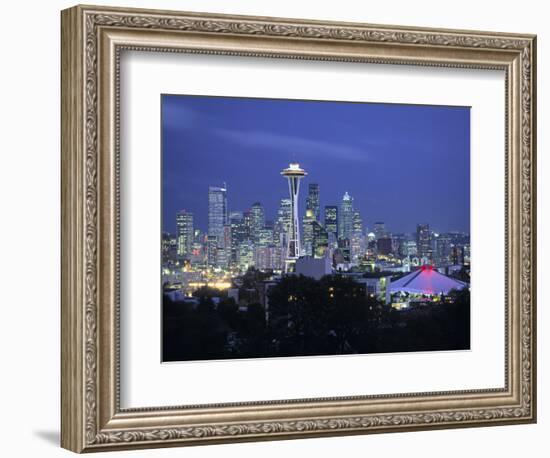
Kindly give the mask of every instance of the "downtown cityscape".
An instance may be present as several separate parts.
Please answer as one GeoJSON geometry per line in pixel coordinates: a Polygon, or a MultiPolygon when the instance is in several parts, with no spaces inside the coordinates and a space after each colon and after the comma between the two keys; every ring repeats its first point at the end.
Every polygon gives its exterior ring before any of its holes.
{"type": "MultiPolygon", "coordinates": [[[[341,202],[320,207],[320,183],[308,183],[304,215],[299,219],[298,199],[301,179],[306,173],[296,162],[280,173],[287,175],[290,191],[289,196],[281,198],[278,212],[270,220],[261,202],[253,202],[248,209],[229,211],[228,190],[225,186],[210,186],[204,199],[208,204],[208,229],[195,228],[193,212],[182,210],[175,215],[177,230],[175,234],[163,233],[162,243],[163,265],[163,283],[166,288],[176,288],[188,297],[200,287],[209,286],[221,289],[230,289],[234,281],[251,269],[272,273],[273,279],[285,273],[294,273],[319,277],[337,272],[343,274],[384,272],[390,275],[411,272],[423,266],[433,268],[446,275],[468,270],[470,259],[470,247],[469,234],[461,232],[435,232],[428,222],[417,223],[410,233],[392,233],[383,222],[373,222],[370,227],[364,224],[362,215],[354,209],[354,198],[344,191],[341,202]]],[[[377,293],[382,290],[378,284],[374,286],[377,293]]]]}
{"type": "MultiPolygon", "coordinates": [[[[402,225],[398,230],[365,209],[361,197],[353,194],[342,180],[339,198],[334,199],[334,183],[326,183],[302,163],[291,160],[268,172],[272,184],[267,199],[279,202],[275,206],[261,202],[267,195],[251,188],[246,191],[249,202],[246,206],[234,206],[232,194],[249,185],[242,180],[205,183],[193,191],[193,209],[183,208],[163,216],[165,230],[162,235],[163,361],[174,361],[388,352],[468,349],[470,344],[469,310],[470,238],[468,231],[434,225],[430,220],[409,221],[405,232],[402,225]],[[324,196],[325,184],[333,190],[328,198],[324,196]]],[[[387,199],[389,207],[393,204],[382,192],[379,199],[387,199]]]]}

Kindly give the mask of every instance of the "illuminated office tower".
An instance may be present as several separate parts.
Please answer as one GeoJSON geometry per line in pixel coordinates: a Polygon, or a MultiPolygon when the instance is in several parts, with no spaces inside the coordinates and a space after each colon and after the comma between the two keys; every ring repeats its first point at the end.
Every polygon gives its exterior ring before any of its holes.
{"type": "Polygon", "coordinates": [[[263,206],[258,201],[251,206],[250,213],[250,217],[251,219],[250,223],[251,235],[251,239],[257,244],[259,240],[260,235],[260,231],[264,228],[265,224],[265,212],[263,206]]]}
{"type": "Polygon", "coordinates": [[[185,210],[181,210],[176,216],[177,236],[177,256],[183,258],[187,257],[191,254],[194,235],[194,227],[193,213],[189,212],[185,210]]]}
{"type": "Polygon", "coordinates": [[[252,240],[246,240],[239,244],[238,251],[237,260],[239,268],[242,272],[246,272],[250,267],[254,266],[254,246],[252,240]]]}
{"type": "Polygon", "coordinates": [[[325,229],[328,234],[334,234],[337,238],[338,232],[338,206],[324,206],[324,223],[325,229]]]}
{"type": "Polygon", "coordinates": [[[251,240],[252,228],[252,218],[251,211],[247,210],[243,212],[243,221],[245,237],[246,240],[251,240]]]}
{"type": "Polygon", "coordinates": [[[316,221],[320,221],[320,212],[319,183],[310,183],[308,187],[308,195],[306,199],[306,211],[311,210],[316,221]]]}
{"type": "Polygon", "coordinates": [[[238,247],[240,243],[247,239],[246,228],[244,222],[243,212],[234,211],[230,213],[229,217],[229,221],[231,236],[231,251],[230,262],[236,265],[238,254],[238,247]]]}
{"type": "Polygon", "coordinates": [[[209,186],[208,203],[209,203],[208,210],[208,235],[217,237],[218,243],[224,240],[224,227],[227,223],[227,191],[225,187],[221,187],[209,186]]]}
{"type": "Polygon", "coordinates": [[[208,266],[213,267],[218,267],[218,252],[219,246],[217,237],[213,235],[208,235],[206,242],[206,254],[207,262],[208,266]]]}
{"type": "Polygon", "coordinates": [[[353,198],[345,191],[341,204],[340,213],[340,217],[339,238],[344,239],[351,240],[353,229],[353,217],[354,213],[353,206],[353,198]]]}
{"type": "Polygon", "coordinates": [[[291,220],[287,242],[287,249],[285,263],[285,271],[288,272],[294,269],[296,260],[300,257],[300,251],[301,247],[300,242],[300,233],[298,213],[298,201],[300,180],[308,174],[302,169],[301,169],[298,163],[290,163],[288,168],[281,171],[281,175],[287,178],[289,187],[289,195],[291,202],[291,220]]]}
{"type": "Polygon", "coordinates": [[[270,245],[272,245],[274,240],[273,238],[273,234],[274,232],[272,228],[265,226],[267,227],[264,227],[258,231],[257,242],[255,242],[255,245],[259,247],[264,247],[270,245]]]}
{"type": "Polygon", "coordinates": [[[417,224],[417,229],[416,236],[418,256],[424,258],[431,259],[432,257],[431,234],[429,224],[417,224]]]}
{"type": "Polygon", "coordinates": [[[274,243],[278,246],[282,248],[286,248],[286,242],[287,236],[291,222],[292,217],[291,204],[291,200],[286,198],[280,200],[280,204],[278,209],[276,221],[274,225],[274,243]]]}
{"type": "Polygon", "coordinates": [[[351,252],[352,261],[357,262],[360,257],[364,255],[365,251],[364,246],[365,246],[364,241],[362,219],[359,212],[355,211],[353,214],[352,225],[352,231],[350,248],[351,252]]]}
{"type": "Polygon", "coordinates": [[[217,264],[219,267],[226,268],[229,266],[231,259],[231,245],[231,227],[229,224],[225,224],[223,230],[223,238],[220,243],[219,242],[220,247],[217,251],[217,264]]]}
{"type": "Polygon", "coordinates": [[[313,225],[316,221],[314,213],[312,209],[308,208],[303,218],[302,225],[303,223],[302,242],[303,245],[302,250],[302,255],[307,256],[313,256],[313,225]]]}
{"type": "Polygon", "coordinates": [[[176,263],[178,255],[177,251],[178,245],[178,238],[173,236],[170,233],[164,232],[162,234],[162,266],[170,265],[174,265],[176,263]]]}
{"type": "Polygon", "coordinates": [[[328,233],[324,227],[317,221],[313,221],[312,226],[312,245],[313,257],[318,258],[322,258],[326,256],[329,245],[328,233]]]}

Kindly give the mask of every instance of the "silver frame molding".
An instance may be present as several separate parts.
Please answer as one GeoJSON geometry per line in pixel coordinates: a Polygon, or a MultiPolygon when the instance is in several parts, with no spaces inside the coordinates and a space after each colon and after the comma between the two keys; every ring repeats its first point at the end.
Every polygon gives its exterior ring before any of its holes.
{"type": "Polygon", "coordinates": [[[78,6],[62,11],[62,133],[62,302],[61,309],[62,403],[61,446],[76,452],[84,452],[260,440],[267,440],[536,422],[536,120],[536,37],[532,35],[405,27],[86,6],[78,6]],[[329,398],[135,409],[121,409],[119,399],[119,252],[119,88],[120,53],[124,50],[234,55],[260,57],[504,70],[506,77],[506,140],[506,187],[503,191],[506,207],[506,271],[505,388],[451,392],[417,393],[329,398]]]}

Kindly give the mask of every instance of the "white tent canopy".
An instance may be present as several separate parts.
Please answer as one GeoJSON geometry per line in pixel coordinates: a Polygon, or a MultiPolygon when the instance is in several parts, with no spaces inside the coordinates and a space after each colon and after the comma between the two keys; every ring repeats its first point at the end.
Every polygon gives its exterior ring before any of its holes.
{"type": "Polygon", "coordinates": [[[422,268],[407,275],[391,283],[390,292],[405,292],[415,294],[435,295],[444,294],[448,294],[452,289],[459,290],[468,287],[467,283],[448,277],[435,270],[430,266],[423,266],[422,268]]]}

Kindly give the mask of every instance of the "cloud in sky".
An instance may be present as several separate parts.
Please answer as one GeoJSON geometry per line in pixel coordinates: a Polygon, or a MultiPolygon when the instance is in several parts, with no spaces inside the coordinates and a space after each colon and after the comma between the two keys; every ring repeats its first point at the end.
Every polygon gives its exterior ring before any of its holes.
{"type": "Polygon", "coordinates": [[[369,158],[366,145],[353,146],[325,140],[309,138],[259,130],[233,130],[220,128],[216,128],[211,131],[224,140],[239,144],[244,147],[257,149],[259,152],[264,151],[274,152],[275,151],[291,151],[301,157],[305,155],[317,157],[322,156],[329,158],[342,159],[359,162],[367,162],[369,158]]]}

